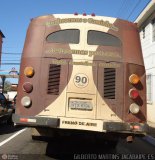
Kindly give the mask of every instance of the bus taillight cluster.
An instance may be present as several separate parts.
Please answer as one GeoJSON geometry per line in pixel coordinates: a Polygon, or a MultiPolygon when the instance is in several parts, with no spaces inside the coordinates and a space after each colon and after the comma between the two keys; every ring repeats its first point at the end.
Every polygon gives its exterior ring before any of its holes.
{"type": "MultiPolygon", "coordinates": [[[[32,78],[34,75],[34,71],[33,67],[26,67],[24,70],[24,75],[29,78],[32,78]]],[[[24,92],[29,93],[31,93],[33,89],[33,85],[29,82],[25,82],[22,86],[24,92]]],[[[30,107],[31,103],[31,100],[29,96],[24,96],[21,100],[21,104],[25,107],[27,108],[30,107]]]]}
{"type": "MultiPolygon", "coordinates": [[[[138,85],[140,81],[140,77],[138,75],[134,74],[133,74],[129,77],[129,81],[133,86],[134,87],[129,90],[129,97],[133,100],[135,101],[139,96],[139,92],[136,87],[136,85],[138,85]]],[[[129,108],[129,109],[132,114],[136,114],[139,113],[140,109],[140,106],[135,102],[131,104],[129,108]]]]}

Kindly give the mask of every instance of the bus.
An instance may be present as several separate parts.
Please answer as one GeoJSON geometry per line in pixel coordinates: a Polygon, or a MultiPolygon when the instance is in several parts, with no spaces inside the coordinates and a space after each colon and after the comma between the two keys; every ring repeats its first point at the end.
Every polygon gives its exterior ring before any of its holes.
{"type": "Polygon", "coordinates": [[[146,110],[146,76],[137,24],[116,18],[100,16],[74,13],[76,14],[57,14],[41,16],[32,19],[28,28],[22,55],[16,107],[16,111],[13,116],[13,120],[16,125],[22,125],[34,128],[39,135],[56,133],[62,135],[66,133],[70,134],[77,132],[99,134],[108,138],[112,134],[112,138],[126,137],[128,142],[135,136],[143,136],[147,134],[149,130],[147,123],[146,110]]]}

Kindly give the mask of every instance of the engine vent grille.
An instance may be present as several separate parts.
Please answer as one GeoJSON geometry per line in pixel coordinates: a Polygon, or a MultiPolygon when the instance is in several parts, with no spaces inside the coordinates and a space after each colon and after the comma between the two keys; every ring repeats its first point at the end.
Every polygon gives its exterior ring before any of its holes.
{"type": "Polygon", "coordinates": [[[49,73],[48,84],[48,88],[47,93],[50,94],[55,95],[59,95],[59,91],[60,79],[61,65],[50,64],[49,69],[49,73]]]}
{"type": "Polygon", "coordinates": [[[105,68],[104,71],[104,98],[111,99],[115,99],[115,88],[116,74],[116,69],[114,68],[105,68]]]}

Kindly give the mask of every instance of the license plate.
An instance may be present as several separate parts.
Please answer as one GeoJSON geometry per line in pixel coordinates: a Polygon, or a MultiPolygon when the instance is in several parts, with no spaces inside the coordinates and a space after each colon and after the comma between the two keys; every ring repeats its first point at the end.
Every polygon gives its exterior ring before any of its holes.
{"type": "Polygon", "coordinates": [[[87,110],[91,111],[93,108],[91,100],[73,100],[73,99],[69,101],[69,105],[70,109],[79,110],[87,110]]]}

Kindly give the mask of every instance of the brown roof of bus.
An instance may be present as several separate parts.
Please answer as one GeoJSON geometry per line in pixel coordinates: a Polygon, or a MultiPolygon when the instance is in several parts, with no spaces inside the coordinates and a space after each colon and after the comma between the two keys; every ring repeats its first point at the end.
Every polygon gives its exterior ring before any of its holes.
{"type": "Polygon", "coordinates": [[[4,39],[5,37],[1,30],[0,31],[0,34],[4,39]]]}

